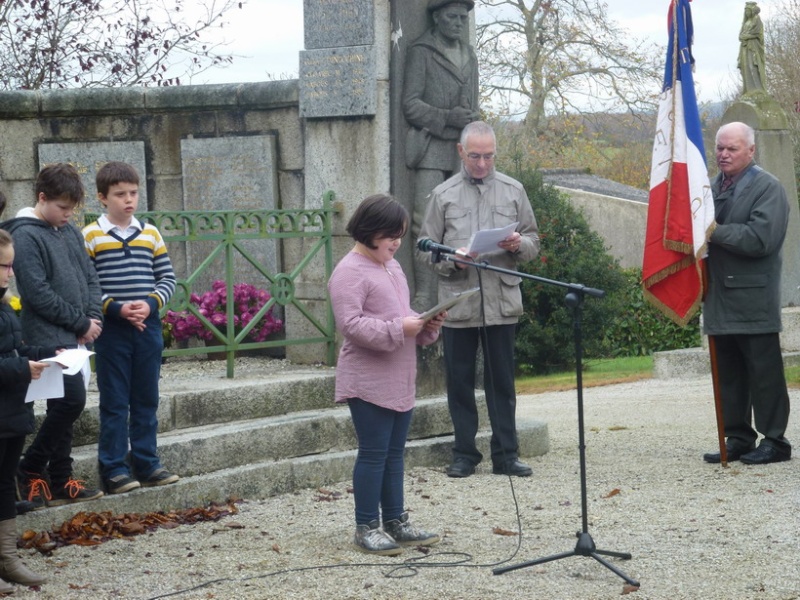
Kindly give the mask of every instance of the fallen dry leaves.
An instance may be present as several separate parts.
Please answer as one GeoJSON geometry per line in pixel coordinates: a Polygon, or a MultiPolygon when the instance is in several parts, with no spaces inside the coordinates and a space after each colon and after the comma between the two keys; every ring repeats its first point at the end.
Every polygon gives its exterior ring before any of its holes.
{"type": "Polygon", "coordinates": [[[514,536],[518,535],[517,532],[512,531],[498,527],[493,527],[492,531],[495,535],[506,536],[514,536]]]}
{"type": "Polygon", "coordinates": [[[44,554],[51,554],[56,548],[71,545],[94,546],[110,540],[135,536],[160,528],[171,529],[182,525],[213,521],[238,513],[238,499],[229,499],[225,504],[212,503],[203,507],[145,513],[127,513],[115,515],[111,512],[80,512],[50,531],[37,532],[30,530],[25,531],[18,541],[18,548],[35,549],[44,554]]]}

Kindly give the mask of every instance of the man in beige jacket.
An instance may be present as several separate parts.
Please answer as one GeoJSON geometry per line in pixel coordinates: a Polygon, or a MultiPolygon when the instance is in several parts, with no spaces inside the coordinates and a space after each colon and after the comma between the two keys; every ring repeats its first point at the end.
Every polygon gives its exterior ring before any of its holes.
{"type": "MultiPolygon", "coordinates": [[[[523,310],[520,287],[521,277],[446,261],[430,264],[439,277],[439,301],[471,288],[480,287],[481,291],[448,310],[448,317],[442,330],[449,409],[454,428],[453,461],[446,473],[452,477],[468,477],[483,458],[474,443],[479,425],[475,396],[476,358],[479,341],[483,349],[486,401],[492,429],[491,456],[494,473],[519,476],[531,476],[532,469],[519,460],[515,418],[514,351],[516,323],[523,310]]],[[[487,123],[476,121],[465,126],[457,147],[462,163],[461,171],[434,189],[421,229],[420,238],[455,248],[466,254],[471,237],[476,231],[501,228],[517,222],[513,233],[498,243],[496,250],[480,255],[472,253],[471,258],[507,270],[515,270],[519,262],[532,260],[539,252],[538,227],[524,187],[517,181],[494,170],[496,143],[494,132],[487,123]]]]}

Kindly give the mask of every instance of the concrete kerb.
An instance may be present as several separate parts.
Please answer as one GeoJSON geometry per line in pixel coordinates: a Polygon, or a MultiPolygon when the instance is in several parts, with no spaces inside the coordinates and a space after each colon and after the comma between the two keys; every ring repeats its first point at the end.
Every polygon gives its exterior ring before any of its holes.
{"type": "MultiPolygon", "coordinates": [[[[710,360],[708,348],[691,348],[654,353],[654,379],[676,379],[692,377],[701,377],[710,374],[710,360]]],[[[795,366],[800,365],[800,352],[783,352],[784,366],[795,366]]]]}

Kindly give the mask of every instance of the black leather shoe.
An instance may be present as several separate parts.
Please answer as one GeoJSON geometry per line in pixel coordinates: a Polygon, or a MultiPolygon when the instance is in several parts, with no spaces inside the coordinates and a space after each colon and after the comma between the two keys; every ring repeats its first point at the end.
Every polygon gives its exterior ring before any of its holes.
{"type": "MultiPolygon", "coordinates": [[[[726,446],[727,452],[727,461],[729,462],[738,461],[741,456],[749,452],[753,451],[753,447],[747,448],[738,448],[726,446]]],[[[721,454],[718,452],[714,453],[707,453],[702,456],[705,462],[716,464],[721,463],[721,454]]]]}
{"type": "Polygon", "coordinates": [[[496,474],[524,477],[533,475],[531,467],[523,463],[517,459],[513,459],[503,464],[493,465],[493,473],[496,474]]]}
{"type": "Polygon", "coordinates": [[[787,461],[791,459],[791,449],[785,450],[781,450],[771,445],[762,443],[756,449],[744,454],[739,458],[743,464],[758,465],[787,461]]]}
{"type": "Polygon", "coordinates": [[[466,459],[462,458],[459,458],[454,460],[452,464],[447,467],[446,473],[449,477],[458,478],[464,478],[472,475],[475,471],[475,465],[466,459]]]}

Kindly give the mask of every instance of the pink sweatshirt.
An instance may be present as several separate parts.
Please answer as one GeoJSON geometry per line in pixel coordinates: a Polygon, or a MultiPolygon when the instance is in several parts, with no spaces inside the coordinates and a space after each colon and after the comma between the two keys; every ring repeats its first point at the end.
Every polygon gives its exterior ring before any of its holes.
{"type": "Polygon", "coordinates": [[[438,332],[421,331],[413,341],[403,335],[402,318],[418,314],[410,309],[409,290],[406,278],[399,263],[393,259],[384,266],[358,253],[350,251],[337,265],[328,283],[337,328],[344,337],[336,368],[335,402],[343,402],[352,396],[398,412],[405,412],[414,408],[416,389],[416,345],[429,345],[438,339],[438,332]]]}

